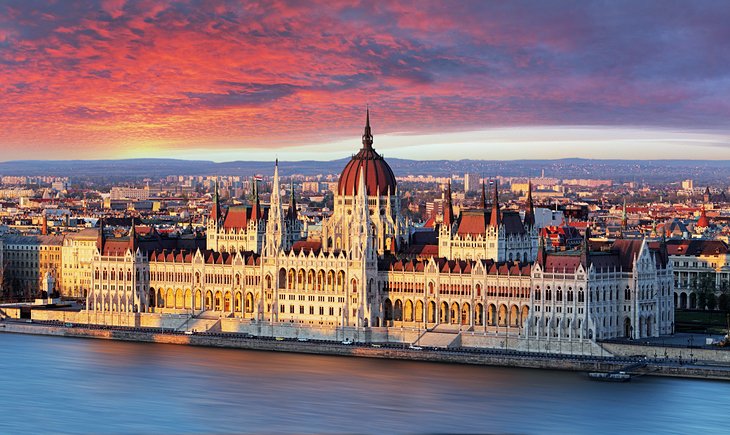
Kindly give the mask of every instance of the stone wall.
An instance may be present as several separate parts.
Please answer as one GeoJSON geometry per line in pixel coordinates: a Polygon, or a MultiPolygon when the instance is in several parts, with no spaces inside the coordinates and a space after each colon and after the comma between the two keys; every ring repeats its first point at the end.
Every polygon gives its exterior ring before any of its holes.
{"type": "Polygon", "coordinates": [[[461,332],[461,343],[463,347],[472,348],[486,348],[512,350],[535,353],[550,353],[568,355],[613,356],[609,350],[602,348],[599,344],[586,339],[582,340],[578,339],[570,340],[565,339],[561,340],[556,338],[551,339],[523,338],[512,335],[497,335],[488,333],[486,334],[474,332],[461,332]]]}
{"type": "MultiPolygon", "coordinates": [[[[622,369],[626,363],[607,359],[580,359],[560,357],[529,357],[512,355],[419,350],[406,349],[376,348],[365,346],[348,346],[332,343],[266,340],[237,337],[155,333],[147,331],[130,331],[76,327],[37,325],[25,323],[6,322],[0,332],[79,337],[128,341],[247,349],[256,350],[304,353],[434,362],[541,369],[588,372],[593,371],[608,372],[622,369]]],[[[709,366],[705,367],[667,366],[650,364],[641,372],[654,375],[730,380],[730,371],[725,367],[709,366]]]]}
{"type": "Polygon", "coordinates": [[[618,356],[633,356],[638,355],[645,356],[649,358],[664,358],[665,356],[670,359],[681,359],[687,361],[694,359],[702,361],[716,362],[726,364],[730,364],[730,349],[725,349],[683,348],[656,346],[648,346],[627,344],[605,343],[602,345],[610,352],[618,356]]]}

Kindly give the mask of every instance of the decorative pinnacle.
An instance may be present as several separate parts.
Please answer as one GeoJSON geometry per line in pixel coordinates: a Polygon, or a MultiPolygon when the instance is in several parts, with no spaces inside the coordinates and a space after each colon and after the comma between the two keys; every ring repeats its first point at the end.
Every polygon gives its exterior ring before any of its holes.
{"type": "Polygon", "coordinates": [[[368,149],[372,148],[373,140],[369,119],[369,107],[366,110],[366,123],[364,131],[362,138],[363,147],[368,149]]]}

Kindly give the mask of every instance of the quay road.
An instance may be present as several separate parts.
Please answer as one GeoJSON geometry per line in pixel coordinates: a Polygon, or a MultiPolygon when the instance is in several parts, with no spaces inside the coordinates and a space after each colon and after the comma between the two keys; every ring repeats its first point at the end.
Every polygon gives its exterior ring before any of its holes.
{"type": "Polygon", "coordinates": [[[347,343],[335,341],[273,337],[262,337],[241,333],[198,332],[194,333],[158,328],[146,328],[85,324],[73,325],[55,321],[32,321],[20,319],[5,319],[0,322],[0,332],[92,338],[216,347],[238,348],[243,349],[395,359],[434,362],[564,370],[584,372],[595,371],[612,372],[640,363],[641,367],[629,372],[635,375],[651,375],[730,380],[730,366],[702,361],[663,357],[653,358],[641,356],[623,357],[595,355],[575,355],[520,351],[490,348],[442,348],[416,347],[408,344],[392,343],[347,343]]]}

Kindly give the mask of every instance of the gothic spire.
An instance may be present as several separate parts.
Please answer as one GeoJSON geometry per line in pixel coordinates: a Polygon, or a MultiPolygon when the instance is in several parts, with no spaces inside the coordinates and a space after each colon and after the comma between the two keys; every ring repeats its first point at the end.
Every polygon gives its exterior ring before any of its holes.
{"type": "Polygon", "coordinates": [[[254,176],[252,181],[253,185],[253,189],[252,214],[251,216],[252,220],[259,220],[262,216],[259,197],[258,190],[258,179],[254,176]]]}
{"type": "Polygon", "coordinates": [[[287,213],[289,220],[296,220],[297,218],[296,202],[295,198],[294,187],[293,179],[292,178],[290,185],[290,193],[289,208],[287,213]]]}
{"type": "Polygon", "coordinates": [[[216,225],[221,218],[221,213],[219,197],[219,185],[217,177],[216,178],[214,186],[213,209],[211,212],[211,219],[216,225]]]}
{"type": "Polygon", "coordinates": [[[589,240],[590,236],[590,227],[586,227],[583,240],[581,246],[580,252],[581,258],[581,262],[587,270],[588,265],[588,261],[590,252],[589,240]]]}
{"type": "Polygon", "coordinates": [[[130,227],[128,247],[133,254],[136,250],[135,245],[136,247],[136,232],[135,219],[136,218],[132,217],[131,228],[130,227]]]}
{"type": "MultiPolygon", "coordinates": [[[[274,255],[282,249],[286,249],[286,241],[284,232],[285,226],[282,206],[281,201],[281,192],[277,158],[275,163],[270,200],[269,212],[266,223],[265,247],[267,255],[274,255]]],[[[255,207],[259,207],[257,194],[255,207]]],[[[264,216],[262,212],[256,219],[260,219],[264,216]]]]}
{"type": "Polygon", "coordinates": [[[498,180],[495,178],[494,182],[492,202],[492,208],[490,218],[490,226],[497,228],[499,227],[501,223],[500,210],[498,200],[498,180]]]}
{"type": "Polygon", "coordinates": [[[538,247],[537,260],[538,264],[539,264],[544,267],[546,258],[546,252],[545,239],[543,235],[541,234],[539,238],[538,247]]]}
{"type": "Polygon", "coordinates": [[[99,232],[97,238],[97,248],[101,251],[103,251],[104,241],[105,243],[104,226],[104,219],[105,218],[101,217],[98,222],[99,228],[99,232]]]}
{"type": "Polygon", "coordinates": [[[372,148],[373,140],[369,119],[369,107],[366,110],[366,123],[363,136],[362,137],[363,148],[370,149],[372,148]]]}
{"type": "Polygon", "coordinates": [[[449,179],[447,186],[447,189],[444,207],[443,214],[443,223],[450,229],[454,221],[454,217],[452,205],[451,192],[451,184],[449,179]]]}
{"type": "Polygon", "coordinates": [[[530,227],[534,227],[535,223],[535,218],[533,201],[532,196],[532,187],[531,180],[528,180],[527,206],[527,208],[524,221],[526,226],[530,227]]]}

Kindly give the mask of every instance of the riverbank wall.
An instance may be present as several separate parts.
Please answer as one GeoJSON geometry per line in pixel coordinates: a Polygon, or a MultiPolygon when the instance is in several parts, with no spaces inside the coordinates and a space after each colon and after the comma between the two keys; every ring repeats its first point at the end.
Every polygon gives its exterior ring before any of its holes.
{"type": "MultiPolygon", "coordinates": [[[[140,342],[227,348],[268,351],[404,360],[428,362],[573,371],[584,372],[607,372],[620,370],[627,365],[627,359],[599,358],[591,359],[542,354],[538,356],[521,354],[469,352],[464,350],[436,350],[401,348],[375,347],[367,345],[346,345],[335,342],[324,342],[289,340],[276,340],[247,337],[243,335],[227,334],[195,334],[169,333],[139,330],[95,329],[97,328],[42,325],[29,323],[3,322],[0,326],[0,332],[140,342]]],[[[730,380],[730,371],[729,367],[703,366],[680,366],[649,363],[632,373],[639,374],[722,380],[730,380]]]]}
{"type": "Polygon", "coordinates": [[[664,358],[687,361],[694,360],[710,362],[717,364],[722,364],[730,366],[730,350],[720,349],[712,349],[693,347],[693,348],[650,345],[640,345],[620,343],[602,343],[602,345],[608,351],[617,356],[627,357],[634,356],[643,356],[649,358],[664,358]]]}
{"type": "Polygon", "coordinates": [[[152,328],[181,332],[186,331],[247,334],[259,337],[337,341],[350,340],[354,342],[366,343],[427,344],[432,335],[441,335],[444,342],[451,342],[451,347],[461,347],[469,349],[498,349],[534,353],[548,353],[566,355],[611,356],[610,352],[591,340],[544,338],[527,338],[514,334],[451,329],[451,325],[443,325],[446,332],[438,332],[420,328],[398,327],[371,327],[367,328],[345,327],[336,327],[321,325],[304,325],[295,323],[279,322],[275,323],[230,317],[211,317],[189,314],[161,313],[132,313],[58,310],[54,309],[34,309],[31,314],[32,321],[70,323],[77,325],[105,325],[113,327],[152,328]]]}

